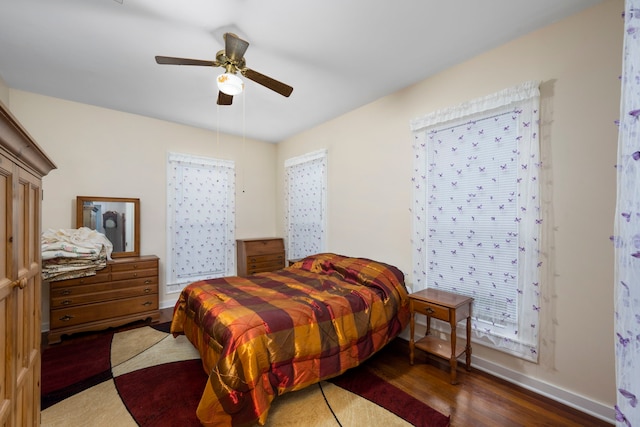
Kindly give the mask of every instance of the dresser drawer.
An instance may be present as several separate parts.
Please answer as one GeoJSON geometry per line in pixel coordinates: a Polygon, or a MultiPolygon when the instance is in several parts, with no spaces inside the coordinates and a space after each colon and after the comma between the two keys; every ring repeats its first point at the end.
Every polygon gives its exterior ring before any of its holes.
{"type": "Polygon", "coordinates": [[[254,264],[252,263],[247,265],[247,274],[253,274],[261,272],[269,271],[273,271],[281,269],[285,267],[284,261],[273,261],[271,262],[258,263],[254,264]]]}
{"type": "Polygon", "coordinates": [[[158,260],[147,260],[145,261],[141,261],[122,263],[114,263],[111,267],[111,271],[114,272],[131,271],[149,269],[158,269],[158,260]]]}
{"type": "Polygon", "coordinates": [[[253,264],[268,263],[282,263],[284,266],[285,256],[284,252],[280,253],[265,255],[255,255],[247,257],[247,263],[253,264]]]}
{"type": "Polygon", "coordinates": [[[157,285],[158,281],[156,276],[153,277],[141,278],[130,280],[126,280],[115,282],[109,282],[92,284],[81,286],[72,286],[61,288],[51,289],[51,298],[60,298],[83,295],[83,294],[103,292],[111,290],[122,289],[130,286],[157,285]]]}
{"type": "Polygon", "coordinates": [[[90,285],[86,286],[87,289],[81,289],[87,292],[75,292],[81,290],[76,288],[70,288],[70,293],[60,296],[52,296],[51,301],[51,308],[58,308],[111,300],[154,294],[158,294],[158,285],[156,280],[154,283],[145,283],[145,279],[139,279],[132,281],[125,281],[103,285],[90,285]]]}
{"type": "Polygon", "coordinates": [[[123,280],[141,278],[157,276],[158,272],[157,269],[142,269],[140,270],[115,271],[111,273],[111,277],[112,281],[119,281],[123,280]]]}
{"type": "Polygon", "coordinates": [[[244,249],[246,254],[254,256],[254,255],[271,254],[282,252],[284,253],[284,245],[282,239],[278,238],[278,239],[249,240],[244,241],[244,249]]]}
{"type": "Polygon", "coordinates": [[[450,312],[449,308],[439,305],[423,301],[416,300],[412,299],[411,302],[414,312],[429,316],[434,318],[448,322],[450,319],[450,312]]]}
{"type": "Polygon", "coordinates": [[[94,321],[98,321],[115,317],[150,311],[158,309],[158,300],[157,293],[153,295],[134,297],[126,299],[120,299],[111,301],[66,308],[56,309],[52,309],[50,322],[52,328],[60,328],[72,326],[94,321]]]}
{"type": "Polygon", "coordinates": [[[105,268],[97,271],[95,275],[79,278],[60,281],[51,282],[51,289],[63,288],[81,285],[96,283],[107,282],[111,280],[110,272],[111,270],[109,265],[105,268]]]}

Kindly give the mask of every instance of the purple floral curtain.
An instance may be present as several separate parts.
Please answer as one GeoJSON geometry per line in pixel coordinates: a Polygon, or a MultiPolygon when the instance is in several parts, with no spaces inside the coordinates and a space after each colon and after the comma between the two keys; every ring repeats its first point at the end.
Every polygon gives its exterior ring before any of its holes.
{"type": "Polygon", "coordinates": [[[285,160],[285,183],[284,187],[285,205],[285,224],[287,248],[287,255],[289,259],[296,259],[325,251],[326,201],[327,154],[326,149],[285,160]]]}
{"type": "Polygon", "coordinates": [[[538,360],[538,320],[540,308],[540,270],[539,251],[541,230],[539,173],[541,168],[539,153],[539,91],[537,82],[528,82],[519,86],[428,115],[412,121],[415,166],[413,180],[414,192],[413,219],[413,290],[436,288],[474,297],[473,340],[531,361],[538,360]]]}
{"type": "Polygon", "coordinates": [[[626,0],[624,17],[625,23],[620,122],[617,167],[618,172],[617,191],[617,202],[614,228],[615,256],[615,316],[617,395],[616,418],[618,426],[640,426],[640,407],[637,402],[640,395],[640,122],[640,0],[626,0]]]}
{"type": "Polygon", "coordinates": [[[166,280],[168,292],[180,291],[184,284],[199,280],[230,275],[234,274],[235,264],[235,167],[233,161],[219,160],[169,152],[167,174],[167,245],[166,280]]]}

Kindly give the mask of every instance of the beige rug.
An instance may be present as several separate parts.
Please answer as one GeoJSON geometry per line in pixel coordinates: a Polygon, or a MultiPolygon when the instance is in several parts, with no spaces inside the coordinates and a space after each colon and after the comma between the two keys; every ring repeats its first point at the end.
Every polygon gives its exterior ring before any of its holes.
{"type": "MultiPolygon", "coordinates": [[[[113,334],[111,345],[111,378],[83,390],[47,408],[42,411],[41,424],[45,427],[115,427],[140,426],[122,399],[116,382],[120,376],[127,375],[148,367],[160,367],[171,362],[199,360],[199,356],[196,350],[183,336],[176,338],[169,334],[153,327],[147,326],[113,334]]],[[[281,427],[380,426],[410,426],[413,425],[383,408],[359,396],[329,382],[323,382],[300,391],[289,393],[274,400],[266,426],[281,427]]],[[[173,420],[165,418],[160,425],[178,426],[173,420]]]]}

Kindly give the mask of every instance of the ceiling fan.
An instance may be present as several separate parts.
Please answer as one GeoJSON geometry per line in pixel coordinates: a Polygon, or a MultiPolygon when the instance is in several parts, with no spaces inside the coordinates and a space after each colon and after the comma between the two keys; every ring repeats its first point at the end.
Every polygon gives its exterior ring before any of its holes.
{"type": "Polygon", "coordinates": [[[157,64],[206,66],[219,67],[225,68],[225,72],[218,77],[218,86],[219,90],[217,102],[218,105],[231,105],[233,100],[233,95],[240,93],[242,90],[242,82],[235,74],[239,71],[243,76],[276,92],[286,97],[292,93],[293,88],[281,82],[246,67],[244,54],[250,44],[233,33],[225,33],[223,37],[225,42],[225,49],[218,52],[216,56],[216,60],[204,60],[159,56],[155,57],[157,64]]]}

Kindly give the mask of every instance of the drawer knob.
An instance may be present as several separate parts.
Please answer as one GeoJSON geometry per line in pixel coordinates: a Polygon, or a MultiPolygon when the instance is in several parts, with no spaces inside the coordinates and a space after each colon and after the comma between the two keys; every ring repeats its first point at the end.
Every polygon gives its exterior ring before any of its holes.
{"type": "Polygon", "coordinates": [[[64,295],[69,295],[73,292],[72,291],[68,289],[63,289],[65,290],[62,290],[61,294],[64,295]]]}
{"type": "Polygon", "coordinates": [[[67,322],[68,321],[74,318],[74,316],[66,315],[58,319],[61,321],[67,322]]]}
{"type": "Polygon", "coordinates": [[[151,289],[150,288],[146,288],[145,287],[144,292],[147,293],[151,292],[151,289]]]}
{"type": "Polygon", "coordinates": [[[64,305],[68,305],[71,304],[72,301],[70,300],[65,300],[60,304],[64,305]]]}
{"type": "Polygon", "coordinates": [[[435,309],[434,311],[431,307],[427,307],[426,310],[425,310],[427,314],[431,314],[435,313],[435,309]]]}
{"type": "Polygon", "coordinates": [[[147,279],[147,281],[146,279],[144,283],[146,284],[150,284],[151,282],[151,280],[147,279]]]}
{"type": "Polygon", "coordinates": [[[148,301],[145,302],[141,305],[145,306],[148,306],[153,304],[152,302],[148,301]]]}

